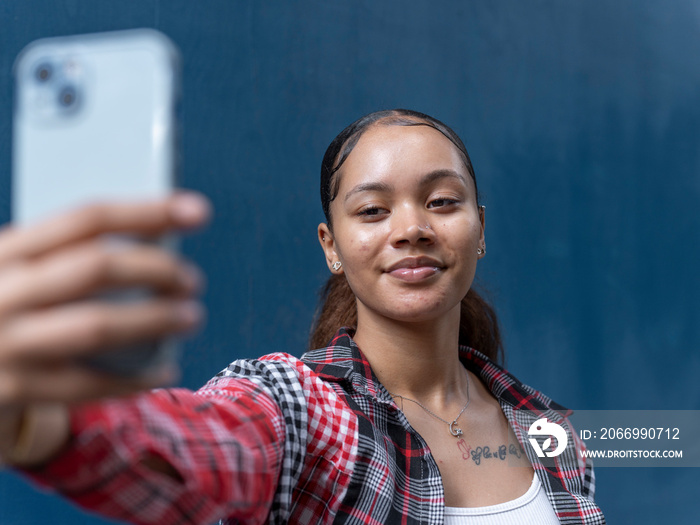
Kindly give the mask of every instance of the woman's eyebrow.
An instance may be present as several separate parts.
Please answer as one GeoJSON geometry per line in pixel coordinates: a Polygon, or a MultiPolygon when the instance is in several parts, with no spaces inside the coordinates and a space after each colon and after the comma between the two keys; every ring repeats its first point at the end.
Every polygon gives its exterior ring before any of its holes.
{"type": "Polygon", "coordinates": [[[363,183],[356,186],[347,193],[345,197],[345,202],[353,195],[357,193],[364,192],[372,191],[377,192],[388,192],[392,190],[393,186],[383,182],[370,182],[366,183],[363,183]]]}
{"type": "Polygon", "coordinates": [[[467,186],[467,181],[463,175],[456,171],[451,169],[438,169],[440,170],[435,170],[425,175],[420,182],[420,186],[427,186],[441,179],[446,178],[456,178],[467,186]]]}

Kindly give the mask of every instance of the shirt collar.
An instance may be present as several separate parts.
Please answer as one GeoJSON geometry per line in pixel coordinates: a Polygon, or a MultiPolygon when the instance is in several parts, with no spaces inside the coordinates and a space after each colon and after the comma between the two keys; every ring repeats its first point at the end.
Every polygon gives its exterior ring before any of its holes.
{"type": "MultiPolygon", "coordinates": [[[[383,403],[393,404],[393,401],[374,374],[366,358],[352,338],[352,329],[344,327],[339,329],[326,347],[309,351],[302,356],[301,360],[323,379],[332,382],[347,382],[356,392],[375,398],[383,403]]],[[[480,352],[470,347],[459,346],[460,360],[466,368],[478,376],[496,398],[516,408],[538,411],[552,410],[568,412],[568,409],[556,403],[543,394],[523,384],[511,374],[480,352]]]]}

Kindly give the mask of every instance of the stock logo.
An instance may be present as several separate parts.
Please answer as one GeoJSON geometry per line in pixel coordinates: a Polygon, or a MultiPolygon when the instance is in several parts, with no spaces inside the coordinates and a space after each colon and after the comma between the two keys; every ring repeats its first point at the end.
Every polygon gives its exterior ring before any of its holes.
{"type": "Polygon", "coordinates": [[[565,430],[559,425],[552,422],[548,422],[547,418],[541,418],[534,422],[530,427],[528,433],[529,436],[550,436],[543,443],[541,447],[535,438],[530,437],[529,440],[538,457],[555,457],[561,454],[564,450],[567,444],[567,435],[565,430]],[[551,447],[552,436],[556,437],[557,445],[553,451],[543,452],[551,447]]]}

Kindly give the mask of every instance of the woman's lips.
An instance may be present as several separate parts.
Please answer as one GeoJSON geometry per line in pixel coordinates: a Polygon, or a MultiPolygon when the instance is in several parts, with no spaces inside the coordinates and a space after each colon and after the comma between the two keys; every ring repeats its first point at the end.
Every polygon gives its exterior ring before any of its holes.
{"type": "Polygon", "coordinates": [[[431,277],[439,272],[441,268],[433,266],[418,266],[420,267],[409,268],[401,267],[387,273],[398,279],[408,282],[417,282],[431,277]]]}

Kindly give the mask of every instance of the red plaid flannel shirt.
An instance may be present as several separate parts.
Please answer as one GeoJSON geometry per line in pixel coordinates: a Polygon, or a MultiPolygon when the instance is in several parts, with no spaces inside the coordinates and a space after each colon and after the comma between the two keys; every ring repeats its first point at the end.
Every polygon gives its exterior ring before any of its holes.
{"type": "MultiPolygon", "coordinates": [[[[256,360],[236,360],[197,392],[180,389],[162,389],[125,400],[104,401],[72,411],[73,438],[64,452],[39,472],[27,473],[41,484],[56,489],[80,505],[107,516],[143,524],[267,523],[443,524],[444,498],[440,472],[423,439],[416,434],[375,375],[346,330],[340,329],[327,348],[308,352],[301,360],[286,354],[271,354],[256,360]],[[163,458],[178,471],[180,480],[152,471],[141,463],[148,455],[163,458]]],[[[605,524],[602,512],[594,502],[594,475],[590,460],[584,462],[576,452],[585,446],[566,425],[572,447],[545,465],[526,444],[528,426],[541,416],[566,424],[569,411],[519,381],[474,349],[460,348],[462,363],[479,377],[497,399],[543,485],[561,523],[605,524]]]]}

